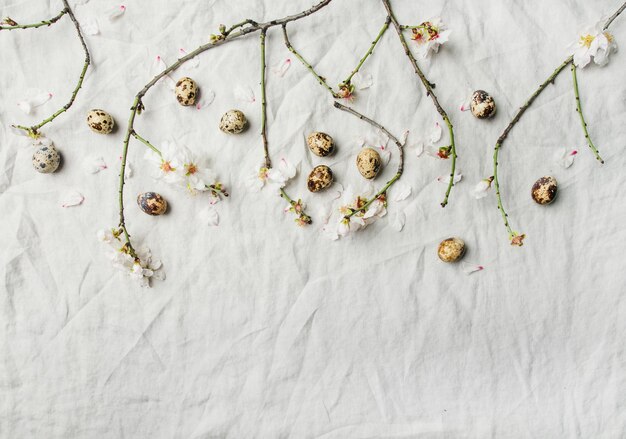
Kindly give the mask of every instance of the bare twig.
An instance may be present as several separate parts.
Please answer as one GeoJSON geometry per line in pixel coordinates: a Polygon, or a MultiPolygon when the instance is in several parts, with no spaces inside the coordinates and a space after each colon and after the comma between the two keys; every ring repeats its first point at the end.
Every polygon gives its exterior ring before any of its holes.
{"type": "Polygon", "coordinates": [[[49,26],[55,23],[66,14],[69,12],[66,6],[59,14],[54,17],[47,20],[43,20],[39,22],[31,24],[21,25],[17,23],[13,20],[8,17],[4,19],[4,22],[9,23],[9,26],[0,26],[0,31],[5,30],[28,29],[34,29],[45,26],[49,26]]]}
{"type": "Polygon", "coordinates": [[[388,16],[374,41],[372,42],[370,47],[366,53],[361,59],[357,66],[351,73],[343,82],[342,84],[349,85],[354,75],[358,72],[365,62],[369,56],[373,53],[374,49],[388,28],[391,20],[388,16]]]}
{"type": "Polygon", "coordinates": [[[602,164],[604,164],[604,160],[602,159],[589,134],[586,121],[583,114],[579,91],[577,76],[577,70],[576,66],[572,62],[571,67],[576,104],[577,106],[576,110],[579,115],[580,120],[583,131],[587,142],[589,147],[593,153],[596,159],[602,164]]]}
{"type": "Polygon", "coordinates": [[[398,148],[399,154],[399,161],[396,173],[373,197],[360,207],[351,210],[351,212],[343,217],[347,219],[359,212],[366,211],[373,202],[381,196],[386,194],[387,190],[400,178],[403,172],[404,162],[404,157],[403,144],[382,125],[358,112],[352,108],[345,106],[338,102],[334,102],[334,107],[341,110],[349,113],[379,129],[384,133],[395,143],[398,148]]]}
{"type": "Polygon", "coordinates": [[[410,50],[405,38],[402,32],[403,28],[398,22],[394,15],[393,11],[390,4],[390,0],[382,0],[392,24],[395,28],[406,55],[426,90],[427,94],[431,99],[437,111],[447,125],[450,137],[450,151],[451,167],[449,183],[443,200],[440,206],[445,207],[448,203],[449,196],[454,184],[454,178],[456,166],[456,161],[457,157],[453,126],[446,112],[440,104],[434,90],[434,86],[426,77],[417,63],[416,59],[410,50]]]}
{"type": "Polygon", "coordinates": [[[265,44],[267,29],[262,29],[260,35],[261,68],[261,83],[260,81],[262,101],[261,103],[262,113],[262,126],[261,133],[263,142],[265,166],[267,169],[271,169],[271,162],[268,149],[267,128],[266,93],[266,65],[265,44]]]}

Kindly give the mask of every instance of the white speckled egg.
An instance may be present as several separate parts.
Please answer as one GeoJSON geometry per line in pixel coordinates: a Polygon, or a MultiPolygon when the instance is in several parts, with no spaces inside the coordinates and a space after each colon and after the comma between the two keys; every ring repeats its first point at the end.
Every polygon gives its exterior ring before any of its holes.
{"type": "Polygon", "coordinates": [[[86,120],[88,125],[92,131],[101,134],[108,134],[112,132],[114,125],[114,121],[111,115],[104,111],[100,109],[94,109],[89,111],[86,120]]]}
{"type": "Polygon", "coordinates": [[[33,155],[32,160],[33,167],[40,173],[52,173],[56,171],[59,166],[60,162],[60,155],[54,146],[50,145],[45,145],[38,148],[33,155]]]}
{"type": "Polygon", "coordinates": [[[198,89],[197,85],[194,80],[188,77],[183,77],[176,82],[175,89],[175,95],[177,100],[181,105],[186,106],[190,106],[195,105],[198,93],[198,89]]]}
{"type": "Polygon", "coordinates": [[[461,239],[456,237],[452,237],[444,240],[439,244],[438,251],[438,257],[444,262],[455,262],[459,260],[464,256],[466,249],[465,242],[461,239]]]}
{"type": "Polygon", "coordinates": [[[149,215],[155,216],[164,214],[166,212],[168,205],[167,201],[159,194],[154,192],[146,192],[138,195],[137,199],[137,203],[141,210],[145,213],[149,215]]]}
{"type": "Polygon", "coordinates": [[[362,176],[367,179],[374,179],[379,172],[382,166],[382,161],[380,156],[378,152],[371,148],[363,148],[357,156],[356,160],[356,164],[359,171],[362,176]]]}
{"type": "Polygon", "coordinates": [[[231,134],[238,134],[242,132],[245,128],[247,124],[247,120],[243,112],[235,109],[226,112],[222,117],[220,121],[219,127],[221,131],[231,134]]]}
{"type": "Polygon", "coordinates": [[[328,166],[324,165],[319,165],[314,168],[309,175],[307,181],[307,187],[310,192],[318,192],[328,187],[332,184],[333,180],[333,172],[328,166]]]}
{"type": "Polygon", "coordinates": [[[473,93],[471,100],[471,111],[474,116],[480,119],[484,119],[489,118],[495,115],[496,111],[496,105],[493,97],[486,92],[482,90],[478,90],[473,93]]]}
{"type": "Polygon", "coordinates": [[[558,188],[557,182],[555,178],[550,176],[544,176],[536,181],[532,186],[531,195],[535,202],[541,205],[546,205],[552,203],[556,197],[558,188]]]}
{"type": "Polygon", "coordinates": [[[320,157],[325,157],[333,153],[335,148],[334,142],[331,136],[325,133],[321,132],[313,132],[307,136],[307,144],[312,153],[320,157]]]}

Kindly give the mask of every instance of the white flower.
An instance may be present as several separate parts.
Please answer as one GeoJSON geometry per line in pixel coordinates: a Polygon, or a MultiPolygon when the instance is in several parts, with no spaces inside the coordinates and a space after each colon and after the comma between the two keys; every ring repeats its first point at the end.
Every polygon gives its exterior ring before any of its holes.
{"type": "Polygon", "coordinates": [[[474,196],[476,199],[480,199],[485,197],[488,195],[488,191],[491,187],[494,178],[493,176],[486,179],[481,180],[473,189],[472,192],[474,196]]]}
{"type": "Polygon", "coordinates": [[[182,176],[183,160],[176,145],[171,142],[163,142],[160,149],[161,155],[149,149],[145,153],[144,158],[152,162],[157,165],[154,175],[155,178],[163,181],[169,184],[180,184],[183,180],[182,176]]]}
{"type": "Polygon", "coordinates": [[[149,287],[151,278],[161,280],[165,278],[164,274],[160,269],[162,265],[160,261],[153,259],[150,250],[146,247],[141,247],[136,250],[136,259],[131,255],[127,244],[121,240],[123,233],[121,229],[111,229],[109,230],[100,230],[97,234],[99,241],[105,245],[106,252],[109,259],[115,268],[125,273],[131,278],[139,282],[141,286],[149,287]]]}
{"type": "Polygon", "coordinates": [[[581,33],[577,42],[570,46],[572,50],[574,64],[578,67],[583,68],[589,64],[592,59],[598,65],[604,65],[608,63],[608,58],[611,52],[617,51],[617,45],[612,34],[603,30],[603,23],[597,23],[596,25],[587,29],[581,33]]]}
{"type": "Polygon", "coordinates": [[[194,195],[198,192],[209,190],[208,186],[215,183],[215,177],[212,171],[207,167],[202,165],[198,159],[193,155],[189,149],[180,145],[179,150],[180,158],[182,162],[182,167],[178,169],[181,174],[181,176],[184,186],[190,193],[194,195]]]}
{"type": "Polygon", "coordinates": [[[274,189],[282,189],[287,183],[287,182],[295,176],[297,172],[297,166],[292,164],[287,159],[283,158],[279,161],[278,167],[269,169],[265,167],[265,163],[261,164],[259,170],[247,178],[245,184],[248,189],[254,192],[260,191],[266,184],[274,189]]]}
{"type": "Polygon", "coordinates": [[[439,47],[448,41],[451,31],[447,29],[447,26],[442,22],[441,18],[437,17],[424,22],[412,30],[413,33],[412,38],[418,45],[422,57],[427,58],[432,53],[438,53],[439,47]]]}

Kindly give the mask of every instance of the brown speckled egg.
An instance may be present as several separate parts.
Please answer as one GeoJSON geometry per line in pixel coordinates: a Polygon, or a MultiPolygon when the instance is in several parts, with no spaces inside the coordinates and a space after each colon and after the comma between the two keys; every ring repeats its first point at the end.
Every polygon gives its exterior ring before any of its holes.
{"type": "Polygon", "coordinates": [[[247,120],[243,112],[234,109],[226,112],[222,117],[220,121],[219,128],[222,131],[229,134],[238,134],[242,132],[245,128],[247,124],[247,120]]]}
{"type": "Polygon", "coordinates": [[[147,192],[138,195],[137,199],[137,203],[142,211],[147,214],[155,216],[164,214],[166,212],[168,205],[167,201],[159,194],[154,192],[147,192]]]}
{"type": "Polygon", "coordinates": [[[496,105],[493,97],[486,92],[482,90],[478,90],[473,93],[471,100],[471,111],[474,116],[480,119],[484,119],[492,117],[496,112],[496,105]]]}
{"type": "Polygon", "coordinates": [[[181,105],[186,106],[190,106],[195,105],[198,92],[198,87],[194,80],[188,77],[183,77],[177,81],[175,88],[175,95],[177,100],[181,105]]]}
{"type": "Polygon", "coordinates": [[[33,167],[40,173],[52,173],[56,171],[59,166],[60,162],[60,155],[54,146],[50,145],[44,145],[37,149],[33,155],[32,160],[33,167]]]}
{"type": "Polygon", "coordinates": [[[556,197],[558,188],[556,178],[549,176],[544,176],[536,181],[532,186],[531,195],[535,202],[541,205],[546,205],[552,203],[556,197]]]}
{"type": "Polygon", "coordinates": [[[307,181],[307,186],[310,192],[318,192],[328,187],[332,184],[333,180],[333,172],[328,166],[324,165],[319,165],[314,168],[309,175],[307,181]]]}
{"type": "Polygon", "coordinates": [[[307,144],[312,153],[320,157],[325,157],[333,153],[335,148],[334,142],[331,136],[325,133],[321,132],[313,132],[306,137],[307,144]]]}
{"type": "Polygon", "coordinates": [[[112,132],[114,125],[114,121],[111,115],[104,111],[100,109],[94,109],[89,111],[86,120],[88,125],[92,131],[101,134],[108,134],[112,132]]]}
{"type": "Polygon", "coordinates": [[[466,249],[465,242],[461,239],[456,237],[452,237],[444,240],[439,244],[438,251],[438,257],[444,262],[454,262],[460,260],[464,256],[466,249]]]}
{"type": "Polygon", "coordinates": [[[362,176],[367,179],[374,179],[380,171],[382,165],[382,161],[380,156],[378,152],[371,148],[363,148],[357,156],[356,160],[356,164],[359,171],[362,176]]]}

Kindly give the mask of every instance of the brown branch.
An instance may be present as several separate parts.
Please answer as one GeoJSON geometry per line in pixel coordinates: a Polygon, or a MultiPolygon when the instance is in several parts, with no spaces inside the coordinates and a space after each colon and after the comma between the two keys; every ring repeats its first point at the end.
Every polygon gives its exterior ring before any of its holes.
{"type": "Polygon", "coordinates": [[[68,13],[69,9],[66,4],[65,7],[59,14],[54,17],[47,20],[43,20],[39,22],[31,24],[23,25],[18,24],[13,20],[8,17],[4,19],[4,22],[8,22],[9,26],[0,26],[0,31],[5,30],[28,29],[34,29],[45,26],[49,26],[55,23],[60,19],[66,14],[68,13]]]}
{"type": "Polygon", "coordinates": [[[437,111],[447,125],[450,137],[450,147],[451,169],[449,183],[443,200],[440,206],[445,207],[448,203],[448,199],[454,183],[454,179],[457,155],[454,135],[453,126],[446,112],[440,104],[434,90],[434,85],[426,77],[420,68],[415,57],[410,50],[402,31],[402,27],[395,17],[390,4],[390,0],[382,0],[384,6],[391,21],[395,28],[406,55],[408,58],[415,72],[421,81],[428,95],[431,99],[437,111]]]}

